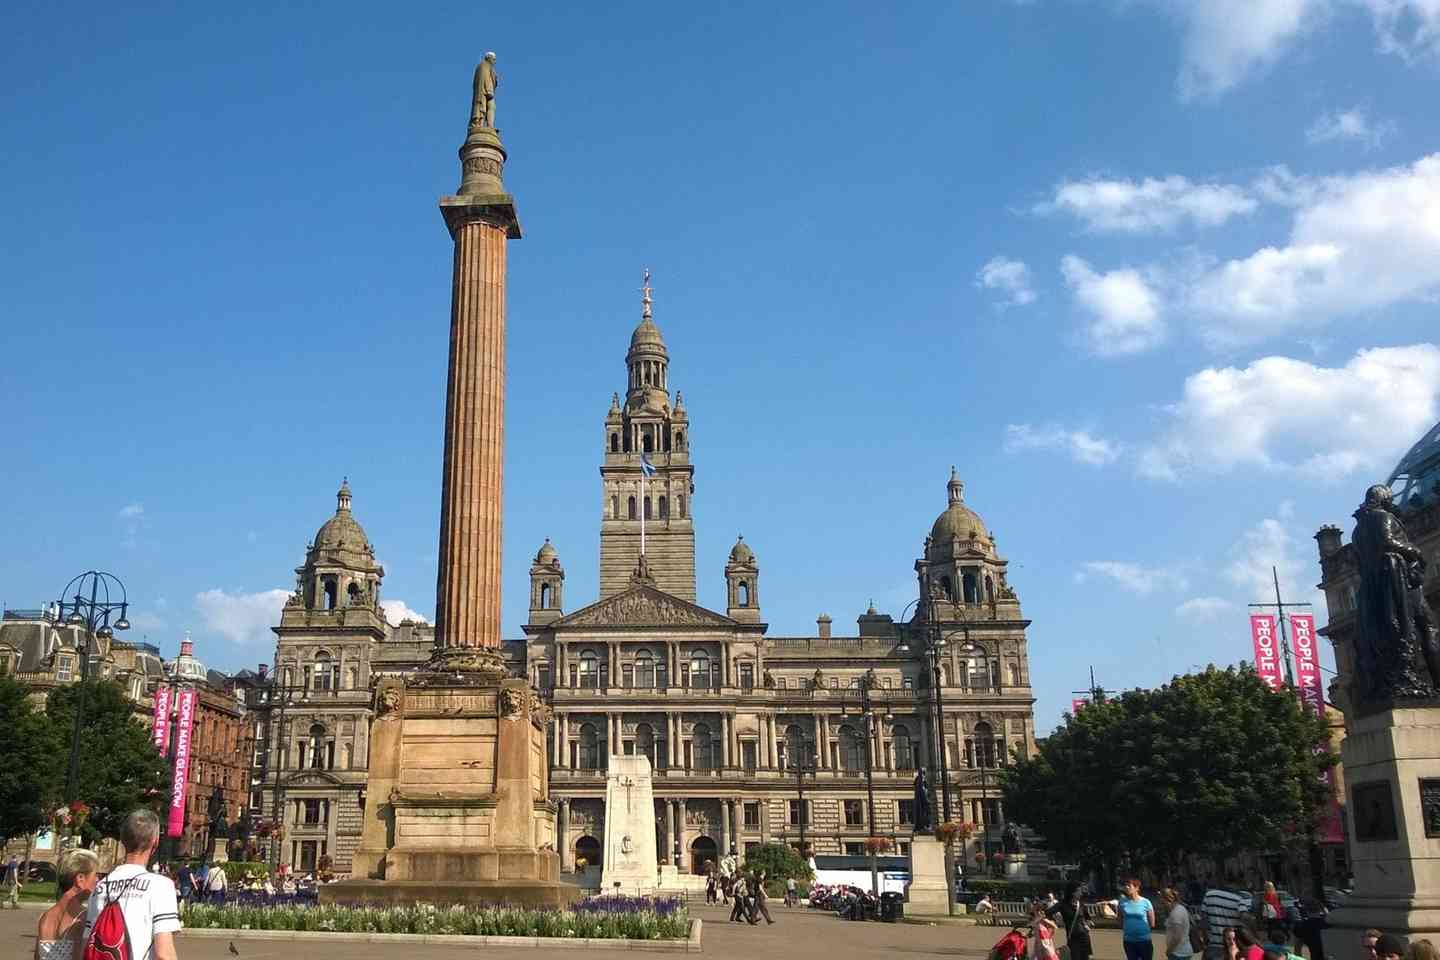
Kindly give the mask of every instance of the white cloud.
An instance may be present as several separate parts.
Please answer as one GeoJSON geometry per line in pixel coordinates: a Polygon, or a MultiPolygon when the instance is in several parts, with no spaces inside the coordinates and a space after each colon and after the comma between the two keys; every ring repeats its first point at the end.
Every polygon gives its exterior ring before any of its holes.
{"type": "Polygon", "coordinates": [[[1100,466],[1114,462],[1120,455],[1122,449],[1116,443],[1093,435],[1085,430],[1068,430],[1058,425],[1033,426],[1029,424],[1007,424],[1003,450],[1007,452],[1017,452],[1029,450],[1058,450],[1066,453],[1077,462],[1089,465],[1100,466]]]}
{"type": "Polygon", "coordinates": [[[408,606],[404,601],[391,599],[379,601],[388,622],[398,624],[406,619],[429,624],[431,620],[408,606]]]}
{"type": "Polygon", "coordinates": [[[230,593],[222,589],[209,589],[195,595],[194,604],[205,626],[236,644],[265,643],[274,642],[271,627],[278,625],[281,611],[292,591],[275,589],[251,593],[230,593]]]}
{"type": "Polygon", "coordinates": [[[1145,567],[1135,563],[1120,561],[1090,561],[1081,564],[1081,568],[1075,575],[1075,582],[1083,583],[1093,576],[1106,577],[1128,591],[1140,595],[1146,595],[1158,588],[1184,589],[1187,585],[1187,580],[1182,574],[1170,568],[1160,567],[1145,567]]]}
{"type": "Polygon", "coordinates": [[[1183,99],[1213,97],[1230,89],[1256,71],[1274,62],[1293,45],[1297,39],[1323,21],[1332,8],[1332,0],[1166,0],[1165,4],[1182,22],[1182,64],[1178,80],[1179,92],[1183,99]]]}
{"type": "Polygon", "coordinates": [[[1076,301],[1092,318],[1086,332],[1091,348],[1100,355],[1118,355],[1138,353],[1158,345],[1164,339],[1165,329],[1160,313],[1160,297],[1138,270],[1126,268],[1098,274],[1084,259],[1068,254],[1061,261],[1061,271],[1076,301]]]}
{"type": "Polygon", "coordinates": [[[996,256],[983,265],[976,276],[976,286],[985,289],[1000,291],[1003,295],[1000,304],[1006,306],[1012,305],[1021,306],[1035,302],[1037,296],[1033,289],[1031,271],[1026,263],[1001,256],[996,256]]]}
{"type": "Polygon", "coordinates": [[[117,513],[118,519],[131,521],[140,519],[144,514],[144,508],[141,503],[135,502],[122,507],[117,513]]]}
{"type": "Polygon", "coordinates": [[[1194,183],[1182,176],[1173,175],[1162,178],[1066,181],[1057,186],[1052,199],[1036,206],[1033,211],[1039,214],[1063,212],[1082,220],[1089,229],[1102,232],[1143,233],[1171,230],[1185,222],[1197,227],[1212,227],[1221,225],[1231,218],[1253,212],[1258,204],[1244,189],[1233,185],[1194,183]]]}
{"type": "Polygon", "coordinates": [[[1181,603],[1175,609],[1175,614],[1182,618],[1204,622],[1212,621],[1230,613],[1236,609],[1236,605],[1230,601],[1219,597],[1207,596],[1191,598],[1181,603]]]}
{"type": "Polygon", "coordinates": [[[1412,60],[1424,55],[1434,55],[1440,48],[1440,0],[1358,0],[1372,14],[1382,50],[1399,55],[1406,60],[1412,60]]]}
{"type": "Polygon", "coordinates": [[[1372,123],[1362,108],[1356,107],[1348,110],[1327,113],[1318,118],[1306,131],[1307,142],[1315,144],[1344,140],[1357,141],[1369,148],[1376,148],[1395,131],[1392,123],[1372,123]]]}
{"type": "Polygon", "coordinates": [[[1383,470],[1440,416],[1440,347],[1430,343],[1410,346],[1362,350],[1342,367],[1324,367],[1281,356],[1264,357],[1243,368],[1207,368],[1186,378],[1181,399],[1167,410],[1172,422],[1167,433],[1143,451],[1139,465],[1141,474],[1171,480],[1197,472],[1223,473],[1239,468],[1294,471],[1298,476],[1320,480],[1333,479],[1362,470],[1383,470]]]}

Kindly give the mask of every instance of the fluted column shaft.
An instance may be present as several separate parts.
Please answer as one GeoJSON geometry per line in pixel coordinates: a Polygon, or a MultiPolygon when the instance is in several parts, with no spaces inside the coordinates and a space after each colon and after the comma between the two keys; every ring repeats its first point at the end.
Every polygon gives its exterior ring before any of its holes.
{"type": "Polygon", "coordinates": [[[497,649],[500,645],[503,438],[504,434],[507,226],[485,217],[467,219],[453,228],[454,248],[451,322],[436,610],[437,618],[437,646],[497,649]]]}

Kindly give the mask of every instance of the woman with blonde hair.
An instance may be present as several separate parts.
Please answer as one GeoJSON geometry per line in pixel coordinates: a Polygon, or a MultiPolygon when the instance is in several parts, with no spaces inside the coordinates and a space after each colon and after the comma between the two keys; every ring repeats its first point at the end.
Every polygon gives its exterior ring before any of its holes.
{"type": "Polygon", "coordinates": [[[1428,939],[1420,939],[1411,943],[1407,950],[1405,960],[1440,960],[1440,950],[1428,939]]]}
{"type": "Polygon", "coordinates": [[[34,954],[35,960],[70,960],[80,955],[86,915],[86,902],[98,883],[99,859],[92,850],[78,848],[65,852],[60,861],[59,878],[60,898],[39,920],[34,954]]]}

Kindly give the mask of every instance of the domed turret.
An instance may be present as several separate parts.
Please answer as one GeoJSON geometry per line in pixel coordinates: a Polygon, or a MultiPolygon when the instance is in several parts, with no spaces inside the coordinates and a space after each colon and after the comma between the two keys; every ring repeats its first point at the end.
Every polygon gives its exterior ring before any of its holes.
{"type": "Polygon", "coordinates": [[[360,608],[378,612],[379,590],[384,571],[375,558],[375,552],[364,530],[352,513],[352,497],[347,478],[338,491],[336,513],[320,527],[308,549],[304,566],[298,568],[299,586],[292,604],[316,611],[330,611],[342,608],[360,608]]]}
{"type": "Polygon", "coordinates": [[[337,506],[335,514],[320,527],[313,540],[312,551],[340,551],[373,556],[374,551],[362,527],[352,514],[351,505],[351,492],[346,477],[337,493],[337,506]]]}
{"type": "Polygon", "coordinates": [[[541,624],[551,622],[563,615],[563,589],[565,574],[556,549],[547,537],[534,558],[530,571],[531,591],[529,624],[541,624]]]}
{"type": "Polygon", "coordinates": [[[737,541],[730,553],[730,562],[738,564],[742,563],[747,564],[753,564],[755,560],[755,555],[751,549],[743,540],[743,535],[737,537],[737,541]]]}
{"type": "Polygon", "coordinates": [[[548,565],[557,559],[558,553],[547,537],[536,555],[535,560],[536,565],[548,565]]]}
{"type": "Polygon", "coordinates": [[[760,605],[758,593],[758,564],[754,551],[744,542],[743,536],[739,536],[729,555],[725,571],[727,583],[727,615],[736,620],[747,623],[760,623],[760,605]]]}
{"type": "Polygon", "coordinates": [[[928,552],[948,556],[955,539],[968,543],[972,540],[987,541],[991,538],[981,518],[963,502],[963,483],[952,465],[950,478],[947,485],[948,505],[932,525],[928,552]]]}

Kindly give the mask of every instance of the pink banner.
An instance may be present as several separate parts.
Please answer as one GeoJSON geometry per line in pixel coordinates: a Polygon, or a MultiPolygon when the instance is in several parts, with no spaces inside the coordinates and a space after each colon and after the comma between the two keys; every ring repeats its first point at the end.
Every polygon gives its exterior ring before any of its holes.
{"type": "Polygon", "coordinates": [[[163,683],[156,690],[154,697],[154,709],[152,733],[155,745],[160,754],[164,756],[168,750],[171,701],[171,687],[163,683]]]}
{"type": "Polygon", "coordinates": [[[173,785],[168,821],[168,835],[174,839],[183,835],[186,816],[185,804],[190,760],[192,727],[197,694],[193,688],[186,688],[178,694],[178,713],[174,735],[176,739],[176,748],[173,785]]]}
{"type": "Polygon", "coordinates": [[[1278,690],[1283,684],[1280,659],[1277,648],[1276,625],[1277,619],[1274,615],[1259,614],[1250,616],[1256,670],[1263,682],[1272,690],[1278,690]]]}
{"type": "Polygon", "coordinates": [[[1318,716],[1325,716],[1324,698],[1315,639],[1314,616],[1310,614],[1293,614],[1290,619],[1296,664],[1296,682],[1301,703],[1318,716]]]}

